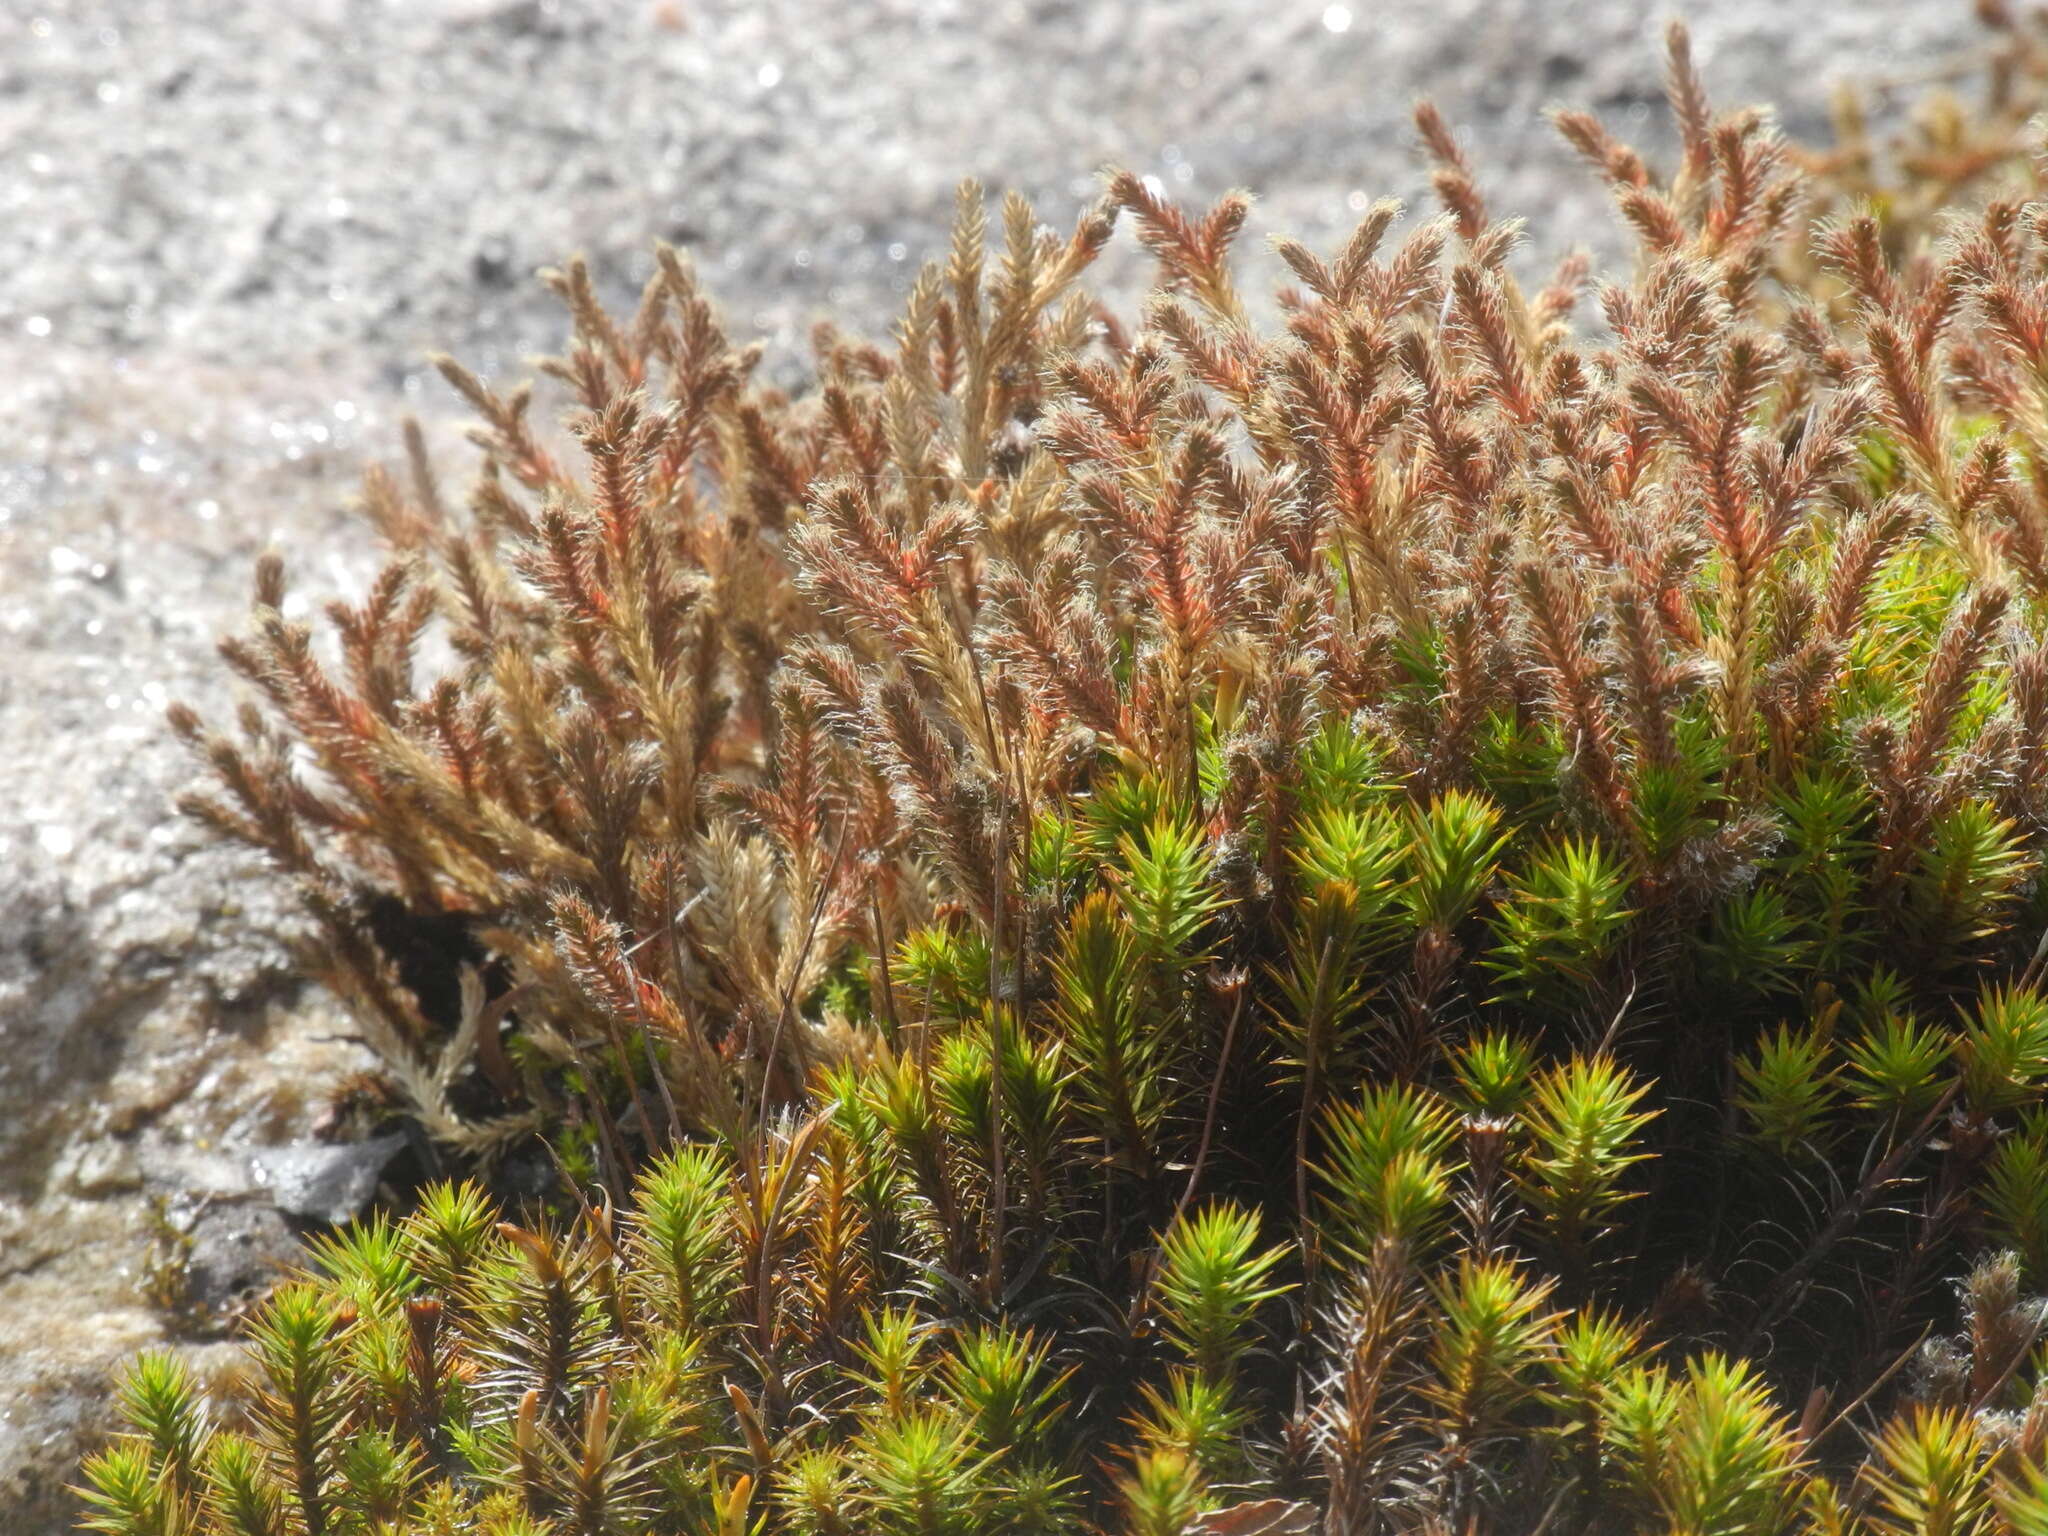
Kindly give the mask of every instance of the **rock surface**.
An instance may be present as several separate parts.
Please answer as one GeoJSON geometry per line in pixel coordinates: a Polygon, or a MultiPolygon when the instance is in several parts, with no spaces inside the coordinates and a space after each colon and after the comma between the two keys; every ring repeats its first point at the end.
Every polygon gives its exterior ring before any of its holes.
{"type": "MultiPolygon", "coordinates": [[[[738,329],[769,335],[785,370],[815,317],[879,328],[920,261],[940,247],[957,177],[1021,188],[1059,225],[1093,195],[1092,171],[1115,159],[1198,201],[1240,184],[1261,194],[1253,225],[1329,244],[1371,197],[1421,198],[1406,111],[1426,91],[1466,135],[1496,210],[1529,212],[1538,254],[1605,232],[1604,201],[1537,116],[1555,99],[1591,106],[1654,149],[1662,6],[1622,0],[1349,0],[308,0],[289,6],[218,0],[18,0],[0,28],[0,751],[0,1528],[26,1536],[69,1529],[76,1508],[62,1487],[105,1422],[105,1371],[167,1330],[148,1298],[151,1246],[185,1246],[191,1300],[226,1307],[291,1254],[291,1227],[266,1176],[307,1172],[306,1134],[324,1087],[365,1060],[328,1004],[294,987],[283,948],[290,908],[240,853],[206,846],[169,808],[189,769],[159,725],[169,697],[218,713],[229,701],[210,642],[240,615],[252,553],[278,545],[311,595],[358,586],[373,554],[342,512],[358,457],[388,451],[404,411],[451,437],[444,395],[421,358],[439,346],[500,377],[558,339],[557,317],[531,270],[581,248],[610,300],[630,303],[656,236],[693,248],[738,329]]],[[[1795,132],[1819,134],[1831,77],[1915,69],[1974,40],[1965,0],[1835,0],[1791,9],[1757,0],[1693,0],[1697,54],[1721,100],[1776,99],[1795,132]]],[[[286,1203],[332,1215],[361,1193],[305,1187],[286,1203]]],[[[1126,245],[1103,276],[1126,288],[1144,272],[1126,245]]],[[[185,1345],[216,1364],[228,1345],[185,1345]]]]}

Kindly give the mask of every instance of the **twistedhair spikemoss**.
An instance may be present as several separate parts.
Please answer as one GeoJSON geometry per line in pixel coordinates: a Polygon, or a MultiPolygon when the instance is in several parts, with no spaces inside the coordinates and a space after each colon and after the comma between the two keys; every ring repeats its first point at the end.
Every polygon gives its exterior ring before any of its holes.
{"type": "Polygon", "coordinates": [[[566,1175],[553,1210],[510,1210],[464,1184],[323,1242],[253,1327],[254,1402],[210,1404],[164,1359],[136,1368],[124,1438],[87,1469],[94,1529],[133,1533],[1000,1532],[2034,1532],[2048,1526],[2048,1204],[2048,900],[2048,220],[2008,113],[1884,193],[1864,159],[1813,165],[1758,112],[1716,114],[1675,30],[1668,79],[1681,156],[1667,179],[1583,114],[1558,122],[1610,184],[1637,251],[1588,319],[1582,258],[1533,292],[1464,152],[1433,109],[1417,114],[1445,214],[1409,224],[1379,204],[1335,252],[1276,242],[1296,283],[1263,330],[1229,266],[1247,201],[1187,215],[1124,174],[1065,237],[1008,197],[993,245],[975,186],[884,348],[820,332],[816,388],[793,400],[757,382],[679,256],[664,251],[634,318],[606,315],[578,265],[553,275],[576,331],[549,373],[570,396],[578,468],[514,393],[445,368],[483,420],[484,471],[458,511],[423,466],[367,489],[395,560],[360,606],[331,610],[331,663],[263,566],[253,627],[226,655],[263,696],[232,737],[177,714],[221,788],[192,808],[293,872],[322,933],[310,959],[360,1015],[409,1115],[482,1174],[515,1142],[545,1138],[566,1175]],[[1136,323],[1109,316],[1078,285],[1121,217],[1160,266],[1136,323]],[[454,661],[417,679],[411,656],[432,632],[454,661]]]}

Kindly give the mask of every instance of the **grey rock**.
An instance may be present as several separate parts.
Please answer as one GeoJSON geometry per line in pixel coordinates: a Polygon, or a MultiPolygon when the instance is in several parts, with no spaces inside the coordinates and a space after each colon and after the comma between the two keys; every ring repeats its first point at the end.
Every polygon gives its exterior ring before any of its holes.
{"type": "Polygon", "coordinates": [[[184,1304],[195,1316],[210,1320],[207,1332],[222,1332],[221,1323],[232,1321],[263,1295],[302,1254],[296,1237],[277,1207],[258,1197],[202,1204],[185,1218],[181,1227],[190,1243],[183,1256],[184,1304]]]}
{"type": "MultiPolygon", "coordinates": [[[[209,845],[171,809],[192,768],[158,723],[174,696],[221,716],[233,699],[211,647],[242,611],[251,556],[279,545],[311,600],[359,590],[375,554],[343,508],[357,460],[391,450],[400,414],[420,411],[454,469],[455,417],[422,355],[441,346],[499,378],[558,343],[562,322],[530,269],[581,248],[608,302],[631,304],[657,234],[691,246],[738,330],[767,335],[787,375],[815,318],[880,328],[922,260],[941,250],[957,177],[1020,188],[1063,225],[1094,195],[1093,171],[1113,159],[1198,202],[1239,184],[1261,195],[1245,247],[1261,282],[1260,235],[1280,228],[1327,247],[1371,197],[1427,197],[1409,142],[1408,103],[1427,91],[1464,132],[1495,209],[1532,215],[1532,264],[1584,238],[1612,252],[1603,196],[1536,115],[1555,98],[1593,106],[1654,151],[1670,144],[1654,104],[1665,0],[1437,0],[1430,4],[1313,0],[327,0],[21,0],[0,33],[0,873],[0,1530],[34,1536],[70,1529],[75,1460],[106,1425],[107,1369],[166,1330],[141,1297],[155,1202],[192,1236],[196,1283],[229,1304],[291,1250],[271,1193],[252,1184],[253,1149],[303,1141],[325,1087],[366,1061],[329,1003],[298,988],[289,957],[291,902],[244,852],[209,845]]],[[[1694,1],[1697,53],[1720,100],[1775,99],[1795,131],[1821,126],[1830,78],[1921,65],[1970,41],[1967,0],[1694,1]]],[[[1128,295],[1147,269],[1126,241],[1097,272],[1102,286],[1128,295]]],[[[204,1364],[227,1346],[179,1343],[204,1364]]]]}
{"type": "Polygon", "coordinates": [[[409,1140],[403,1133],[395,1133],[340,1147],[309,1143],[258,1151],[256,1158],[258,1180],[267,1186],[276,1209],[299,1218],[338,1225],[361,1213],[375,1192],[381,1174],[409,1140]]]}

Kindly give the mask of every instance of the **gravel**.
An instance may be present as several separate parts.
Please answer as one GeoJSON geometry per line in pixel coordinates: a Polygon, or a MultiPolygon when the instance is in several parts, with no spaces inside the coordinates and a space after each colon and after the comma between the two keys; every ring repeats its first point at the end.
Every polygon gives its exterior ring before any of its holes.
{"type": "MultiPolygon", "coordinates": [[[[105,1428],[105,1371],[167,1330],[145,1295],[151,1245],[180,1230],[216,1307],[259,1285],[293,1249],[270,1173],[320,1170],[307,1143],[323,1090],[366,1059],[331,1005],[293,982],[288,903],[243,854],[207,845],[170,810],[190,768],[159,726],[173,696],[218,713],[230,703],[210,642],[240,616],[252,554],[275,545],[318,598],[358,588],[374,555],[345,512],[356,462],[389,451],[408,411],[458,463],[452,406],[422,356],[445,347],[489,376],[514,375],[560,331],[533,269],[583,250],[607,299],[630,304],[657,237],[692,248],[737,328],[769,337],[774,367],[795,376],[802,338],[819,317],[881,329],[920,261],[940,248],[957,178],[1022,189],[1057,226],[1092,198],[1099,166],[1121,162],[1197,202],[1235,185],[1260,194],[1252,225],[1330,244],[1371,198],[1423,196],[1406,113],[1426,91],[1466,135],[1495,209],[1532,214],[1532,260],[1581,242],[1612,252],[1604,201],[1538,116],[1554,100],[1589,106],[1656,149],[1660,7],[1621,0],[1348,0],[557,0],[116,0],[95,4],[12,0],[0,22],[0,941],[0,1529],[33,1536],[70,1527],[75,1458],[105,1428]]],[[[1830,79],[1916,70],[1974,40],[1964,0],[1835,0],[1790,9],[1764,0],[1702,0],[1690,7],[1699,60],[1723,100],[1776,99],[1796,134],[1821,134],[1830,79]]],[[[335,1199],[297,1203],[335,1215],[369,1182],[352,1163],[335,1199]]],[[[1102,275],[1126,293],[1144,271],[1126,245],[1102,275]]],[[[181,1343],[208,1369],[227,1346],[181,1343]]]]}

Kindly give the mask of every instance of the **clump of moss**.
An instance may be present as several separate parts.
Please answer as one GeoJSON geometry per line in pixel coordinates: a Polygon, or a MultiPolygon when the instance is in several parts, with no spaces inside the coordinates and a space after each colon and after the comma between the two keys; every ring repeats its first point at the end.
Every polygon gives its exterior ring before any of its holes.
{"type": "Polygon", "coordinates": [[[671,252],[630,323],[605,315],[578,267],[557,275],[577,336],[550,371],[575,397],[580,478],[528,423],[528,402],[446,369],[484,418],[485,470],[459,516],[425,474],[368,485],[395,560],[363,605],[331,611],[338,666],[282,614],[282,569],[265,564],[255,626],[227,655],[268,701],[229,739],[178,713],[226,791],[194,809],[295,872],[325,937],[313,960],[362,1016],[410,1113],[479,1169],[516,1139],[546,1137],[569,1175],[557,1213],[500,1212],[467,1184],[326,1242],[255,1324],[256,1402],[210,1409],[168,1362],[146,1360],[127,1388],[134,1434],[88,1469],[105,1532],[999,1531],[2036,1531],[2048,1522],[2048,1312],[2048,1020],[2039,875],[2048,810],[2048,226],[2038,203],[1997,196],[1924,246],[1872,209],[1806,220],[1813,181],[1761,114],[1713,115],[1676,32],[1670,74],[1682,158],[1667,181],[1587,116],[1562,117],[1641,242],[1633,276],[1599,291],[1604,328],[1573,330],[1584,265],[1531,293],[1457,143],[1423,110],[1445,212],[1401,236],[1382,205],[1332,254],[1277,244],[1295,278],[1275,334],[1252,323],[1226,260],[1246,202],[1188,216],[1125,175],[1063,241],[1011,197],[993,257],[976,188],[885,350],[821,334],[817,390],[795,401],[760,386],[671,252]],[[1075,287],[1124,215],[1161,267],[1135,332],[1075,287]],[[410,657],[431,630],[456,661],[419,684],[410,657]]]}

